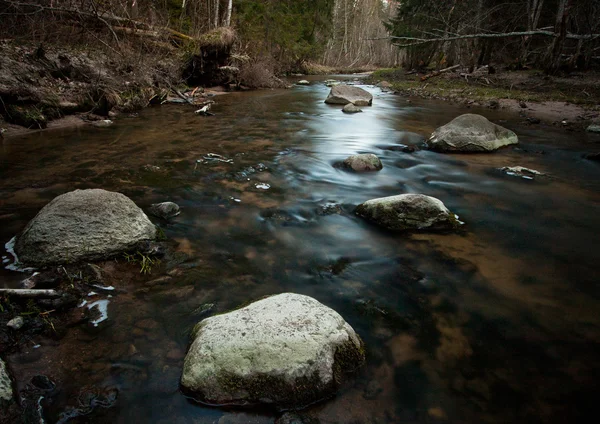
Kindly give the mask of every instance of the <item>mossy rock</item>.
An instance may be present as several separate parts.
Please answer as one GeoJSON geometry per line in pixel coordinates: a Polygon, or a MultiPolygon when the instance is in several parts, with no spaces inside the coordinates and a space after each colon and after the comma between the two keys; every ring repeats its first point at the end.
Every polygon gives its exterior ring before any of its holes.
{"type": "Polygon", "coordinates": [[[279,408],[299,408],[333,395],[349,373],[358,368],[364,361],[364,345],[352,328],[339,314],[310,297],[291,293],[285,293],[263,299],[235,311],[207,318],[196,325],[192,333],[194,340],[185,359],[181,383],[184,389],[203,402],[219,405],[271,404],[279,408]]]}
{"type": "Polygon", "coordinates": [[[373,199],[363,203],[357,207],[355,213],[359,216],[387,229],[394,231],[445,231],[457,229],[461,224],[455,215],[447,209],[445,205],[439,199],[421,194],[404,194],[382,198],[373,199]]]}

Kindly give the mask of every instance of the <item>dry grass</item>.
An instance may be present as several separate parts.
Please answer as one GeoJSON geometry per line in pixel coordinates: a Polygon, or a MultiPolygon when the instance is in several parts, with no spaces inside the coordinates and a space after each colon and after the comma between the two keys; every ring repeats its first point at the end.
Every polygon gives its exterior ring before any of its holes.
{"type": "Polygon", "coordinates": [[[236,40],[237,36],[235,30],[230,27],[219,27],[201,35],[198,39],[199,45],[201,47],[228,48],[232,46],[236,40]]]}

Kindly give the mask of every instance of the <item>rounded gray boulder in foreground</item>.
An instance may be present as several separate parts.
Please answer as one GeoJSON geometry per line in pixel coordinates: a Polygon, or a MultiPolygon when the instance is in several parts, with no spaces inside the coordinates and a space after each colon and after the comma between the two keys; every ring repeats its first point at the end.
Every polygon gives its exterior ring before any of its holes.
{"type": "Polygon", "coordinates": [[[343,166],[348,169],[351,169],[356,172],[364,172],[377,171],[381,170],[383,166],[380,160],[376,155],[372,154],[358,154],[350,156],[343,161],[343,166]]]}
{"type": "Polygon", "coordinates": [[[263,299],[235,311],[205,319],[196,325],[193,332],[194,339],[185,358],[181,383],[186,390],[191,392],[201,401],[217,405],[230,404],[241,405],[263,403],[283,408],[293,408],[302,407],[332,395],[346,374],[358,368],[364,361],[363,343],[349,324],[336,312],[311,297],[290,293],[285,293],[263,299]]]}
{"type": "Polygon", "coordinates": [[[456,118],[449,123],[435,130],[427,142],[428,147],[432,150],[443,152],[490,152],[505,146],[518,143],[518,138],[515,133],[503,127],[493,123],[483,116],[474,114],[465,114],[456,118]]]}
{"type": "Polygon", "coordinates": [[[403,194],[394,196],[373,199],[359,205],[356,209],[356,214],[376,224],[393,231],[439,231],[456,229],[461,224],[454,214],[449,211],[439,199],[421,194],[403,194]]]}
{"type": "Polygon", "coordinates": [[[367,91],[359,87],[347,85],[338,85],[331,88],[331,90],[325,102],[329,104],[340,104],[345,105],[349,103],[352,103],[357,106],[368,106],[372,104],[373,96],[367,91]]]}
{"type": "Polygon", "coordinates": [[[57,197],[44,207],[28,224],[16,240],[15,251],[21,263],[28,265],[43,265],[101,259],[133,248],[141,241],[154,239],[156,235],[156,228],[140,208],[131,200],[123,194],[99,189],[88,189],[69,192],[57,197]]]}

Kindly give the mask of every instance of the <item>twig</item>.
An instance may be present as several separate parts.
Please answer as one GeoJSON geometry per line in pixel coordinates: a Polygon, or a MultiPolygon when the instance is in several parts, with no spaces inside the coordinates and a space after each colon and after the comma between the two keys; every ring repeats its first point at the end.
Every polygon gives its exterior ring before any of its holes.
{"type": "Polygon", "coordinates": [[[7,295],[19,297],[24,298],[57,298],[62,296],[61,293],[51,289],[46,290],[30,289],[4,289],[0,289],[0,295],[7,295]]]}

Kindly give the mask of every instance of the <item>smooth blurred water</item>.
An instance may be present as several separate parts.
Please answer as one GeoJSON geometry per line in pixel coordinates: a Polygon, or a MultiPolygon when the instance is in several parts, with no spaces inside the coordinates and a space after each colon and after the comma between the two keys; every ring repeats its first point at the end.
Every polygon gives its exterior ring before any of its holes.
{"type": "MultiPolygon", "coordinates": [[[[78,422],[213,423],[224,411],[189,402],[179,391],[178,382],[190,327],[199,319],[192,312],[202,304],[215,303],[217,311],[225,311],[267,294],[291,291],[310,295],[340,312],[365,340],[368,358],[365,368],[335,397],[303,411],[325,423],[464,422],[577,422],[593,411],[599,374],[600,308],[598,234],[600,227],[600,165],[583,159],[581,153],[598,149],[599,136],[567,132],[560,128],[523,125],[517,115],[399,97],[365,86],[375,96],[373,106],[356,115],[343,114],[340,107],[323,104],[329,89],[315,80],[310,87],[230,94],[216,98],[215,117],[199,117],[187,106],[164,106],[143,110],[136,118],[122,117],[111,127],[45,132],[3,142],[0,154],[0,236],[3,243],[11,239],[52,197],[73,189],[95,187],[123,192],[144,208],[158,201],[175,201],[183,211],[171,224],[161,223],[181,263],[166,262],[147,277],[137,275],[108,282],[118,290],[108,305],[109,323],[93,334],[73,327],[62,341],[34,340],[42,346],[11,355],[8,360],[23,381],[40,372],[57,379],[62,391],[45,410],[50,423],[68,406],[76,404],[82,386],[118,389],[118,402],[111,408],[98,410],[78,422]],[[439,198],[467,224],[459,235],[389,234],[353,216],[353,207],[368,199],[402,193],[422,193],[439,198]],[[465,112],[479,112],[517,132],[521,145],[491,154],[446,155],[421,150],[411,154],[389,149],[400,144],[419,146],[432,130],[465,112]],[[378,154],[384,165],[382,172],[363,174],[350,173],[332,166],[349,155],[364,152],[378,154]],[[531,181],[500,173],[497,167],[521,165],[549,174],[531,181]],[[175,267],[178,271],[168,286],[144,294],[137,291],[146,282],[175,267]],[[215,161],[196,162],[209,152],[233,159],[233,164],[215,161]],[[331,204],[338,213],[322,214],[322,206],[331,204]],[[145,164],[161,167],[159,173],[144,170],[145,164]]],[[[15,286],[24,275],[6,269],[0,272],[0,285],[15,286]]],[[[277,414],[261,411],[268,418],[277,414]]]]}

